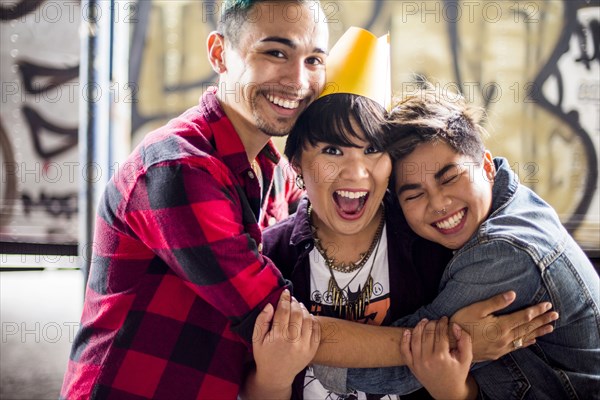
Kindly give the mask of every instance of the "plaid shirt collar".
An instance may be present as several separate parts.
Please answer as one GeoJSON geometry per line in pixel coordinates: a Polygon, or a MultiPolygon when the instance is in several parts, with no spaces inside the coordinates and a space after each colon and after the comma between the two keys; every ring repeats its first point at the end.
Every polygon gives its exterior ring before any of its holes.
{"type": "MultiPolygon", "coordinates": [[[[216,95],[216,88],[211,86],[203,95],[200,101],[200,111],[204,116],[208,122],[211,131],[216,152],[234,174],[238,176],[251,168],[245,149],[241,140],[233,125],[225,113],[216,95]]],[[[258,155],[257,159],[265,177],[265,182],[270,182],[272,178],[275,165],[280,161],[281,156],[270,139],[258,155]]]]}

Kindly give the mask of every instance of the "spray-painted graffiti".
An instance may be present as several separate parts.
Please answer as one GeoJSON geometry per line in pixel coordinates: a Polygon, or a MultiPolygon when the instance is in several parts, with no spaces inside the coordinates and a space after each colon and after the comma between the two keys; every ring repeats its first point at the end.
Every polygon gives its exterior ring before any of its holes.
{"type": "Polygon", "coordinates": [[[0,5],[0,21],[8,21],[22,17],[32,12],[37,9],[44,0],[22,0],[22,1],[12,4],[8,6],[0,5]]]}
{"type": "MultiPolygon", "coordinates": [[[[585,174],[582,190],[578,195],[579,199],[566,225],[572,230],[577,229],[584,221],[594,199],[598,203],[598,134],[599,128],[597,124],[600,98],[598,91],[600,87],[600,58],[599,5],[592,5],[581,2],[565,2],[564,13],[565,24],[556,46],[547,63],[542,66],[531,89],[531,97],[535,102],[565,123],[569,129],[566,137],[559,130],[552,135],[551,140],[575,141],[580,142],[585,174]],[[567,95],[569,91],[576,92],[576,97],[567,95]],[[595,129],[596,144],[593,138],[595,129]],[[551,96],[551,91],[557,96],[551,96]]],[[[560,158],[555,161],[560,166],[560,158]]]]}
{"type": "Polygon", "coordinates": [[[2,109],[0,119],[2,123],[2,190],[0,241],[29,241],[55,243],[76,243],[77,237],[77,180],[71,179],[65,173],[63,178],[49,180],[45,175],[47,165],[72,165],[77,162],[78,118],[79,31],[78,1],[50,2],[42,0],[28,0],[0,6],[1,45],[2,109]],[[22,174],[14,173],[17,165],[22,170],[22,174]]]}
{"type": "Polygon", "coordinates": [[[11,142],[0,117],[0,157],[1,155],[0,162],[3,164],[2,173],[0,177],[2,184],[0,194],[0,225],[4,226],[9,221],[17,194],[17,181],[14,175],[8,173],[6,166],[15,164],[11,142]]]}
{"type": "MultiPolygon", "coordinates": [[[[328,18],[332,42],[349,26],[363,26],[380,35],[388,31],[391,35],[394,91],[398,93],[414,87],[416,73],[447,86],[449,90],[460,90],[469,100],[486,108],[488,115],[488,129],[493,134],[487,143],[494,153],[507,157],[524,182],[538,192],[554,206],[567,227],[585,248],[600,249],[598,198],[599,108],[599,3],[595,1],[465,1],[461,0],[417,1],[343,1],[322,1],[328,18]]],[[[132,44],[131,78],[140,89],[133,110],[134,143],[139,141],[144,134],[195,103],[204,88],[216,80],[201,46],[189,38],[205,37],[215,27],[219,16],[216,2],[180,1],[175,8],[162,1],[141,2],[132,44]]]]}
{"type": "Polygon", "coordinates": [[[37,65],[27,61],[20,61],[18,65],[24,87],[27,92],[35,94],[46,92],[77,78],[79,71],[79,66],[77,66],[66,68],[54,68],[47,66],[37,65]],[[43,78],[46,78],[44,82],[43,78]]]}
{"type": "MultiPolygon", "coordinates": [[[[597,120],[599,115],[597,90],[599,81],[598,61],[598,3],[573,1],[557,2],[466,2],[455,0],[445,0],[439,8],[448,10],[441,22],[445,24],[449,42],[449,61],[437,60],[441,66],[451,66],[452,75],[443,78],[455,83],[458,89],[487,108],[491,121],[490,126],[504,127],[494,133],[497,138],[507,139],[508,146],[490,144],[508,158],[521,165],[535,165],[535,177],[524,182],[553,204],[572,234],[580,228],[586,231],[591,228],[582,226],[585,222],[595,221],[596,229],[589,232],[592,247],[599,247],[598,210],[592,206],[598,202],[598,148],[593,138],[598,136],[597,120]],[[570,95],[569,105],[565,107],[565,96],[568,91],[577,91],[584,94],[577,99],[570,95]],[[470,5],[472,20],[463,13],[470,5]],[[584,114],[592,121],[587,124],[581,122],[584,114]],[[468,24],[477,23],[477,32],[468,24]],[[499,80],[498,75],[511,76],[499,80]],[[507,62],[504,56],[515,61],[507,62]],[[505,39],[512,36],[519,40],[505,39]]],[[[431,67],[421,71],[425,76],[439,77],[439,70],[431,67]]],[[[416,13],[426,23],[431,6],[416,13]]],[[[525,176],[529,172],[521,169],[520,173],[525,176]]]]}
{"type": "Polygon", "coordinates": [[[70,220],[77,212],[77,206],[78,198],[77,192],[73,192],[62,195],[55,194],[49,195],[42,191],[37,195],[37,199],[32,195],[26,191],[22,191],[21,196],[25,215],[30,216],[35,211],[41,211],[54,217],[64,217],[70,220]]]}
{"type": "Polygon", "coordinates": [[[22,112],[28,124],[35,150],[37,155],[44,159],[50,159],[68,150],[77,145],[77,127],[71,128],[63,128],[48,121],[32,108],[26,105],[22,107],[22,112]],[[58,136],[62,139],[60,143],[51,148],[46,147],[43,143],[42,137],[44,132],[58,136]]]}
{"type": "MultiPolygon", "coordinates": [[[[183,46],[184,33],[177,24],[188,17],[193,16],[201,20],[203,24],[188,25],[194,27],[195,34],[206,36],[209,31],[216,29],[218,13],[209,11],[218,9],[218,5],[215,1],[197,2],[183,1],[176,4],[170,4],[151,1],[141,1],[136,8],[137,14],[134,18],[138,21],[133,29],[129,73],[131,81],[138,84],[140,91],[134,94],[132,105],[132,131],[134,135],[147,125],[153,126],[177,114],[187,106],[176,100],[177,106],[173,105],[173,99],[188,97],[190,93],[198,93],[215,81],[215,74],[205,61],[195,62],[203,67],[191,72],[185,65],[168,60],[168,56],[174,52],[179,46],[183,46]],[[163,100],[160,108],[146,101],[148,95],[152,96],[158,92],[163,100]],[[172,49],[168,50],[165,41],[169,33],[172,49]],[[169,71],[170,76],[161,75],[159,71],[169,71]],[[148,63],[160,66],[158,71],[151,67],[148,63]],[[151,16],[159,22],[151,25],[151,16]],[[163,51],[155,51],[155,46],[163,51]],[[151,81],[156,82],[152,85],[147,85],[151,81]],[[149,38],[152,42],[147,46],[149,38]],[[202,31],[197,33],[198,27],[202,31]]],[[[141,132],[148,132],[148,127],[141,132]]]]}
{"type": "MultiPolygon", "coordinates": [[[[410,90],[417,74],[463,93],[469,100],[486,108],[491,134],[488,145],[495,154],[507,157],[524,182],[552,204],[567,227],[584,247],[600,249],[598,179],[598,155],[600,151],[600,5],[598,1],[578,0],[548,1],[465,1],[461,0],[395,1],[390,0],[338,1],[323,0],[323,18],[327,18],[332,43],[351,25],[366,27],[378,35],[390,31],[392,39],[393,87],[395,92],[410,90]]],[[[2,74],[3,92],[1,121],[7,134],[6,141],[13,147],[12,160],[19,165],[30,159],[46,162],[55,158],[76,160],[76,102],[61,105],[47,100],[57,89],[68,87],[75,82],[78,62],[77,23],[39,24],[39,18],[27,19],[48,2],[40,1],[18,1],[9,6],[1,5],[2,74]],[[67,57],[51,45],[75,42],[67,57]],[[25,35],[28,30],[35,33],[27,45],[14,35],[25,35]]],[[[202,91],[217,80],[208,62],[202,40],[218,25],[220,1],[178,0],[174,1],[136,1],[131,21],[131,44],[128,85],[135,87],[131,107],[132,145],[136,144],[148,132],[197,102],[202,91]]],[[[59,197],[75,191],[75,187],[56,193],[55,185],[27,190],[34,202],[40,202],[42,192],[48,197],[59,197]]],[[[64,212],[51,218],[67,219],[64,212]]],[[[31,207],[29,217],[33,218],[36,208],[31,207]]],[[[17,193],[16,199],[22,203],[24,198],[17,193]]],[[[22,218],[27,217],[22,204],[22,218]]]]}

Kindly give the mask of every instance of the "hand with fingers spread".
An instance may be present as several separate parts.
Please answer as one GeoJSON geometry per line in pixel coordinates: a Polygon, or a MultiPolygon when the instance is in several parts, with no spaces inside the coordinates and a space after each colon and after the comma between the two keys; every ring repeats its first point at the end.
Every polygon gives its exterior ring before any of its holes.
{"type": "Polygon", "coordinates": [[[315,317],[310,314],[303,304],[298,302],[286,289],[281,295],[276,311],[269,303],[256,319],[253,341],[253,348],[256,370],[249,374],[242,394],[243,398],[269,399],[282,398],[288,398],[291,394],[291,386],[296,375],[304,369],[312,360],[318,348],[320,341],[320,326],[315,317]]]}
{"type": "Polygon", "coordinates": [[[455,349],[451,349],[449,338],[449,323],[447,317],[443,317],[438,321],[429,321],[425,319],[418,323],[411,334],[410,330],[405,330],[401,346],[401,353],[407,365],[416,377],[435,399],[462,399],[477,398],[477,385],[473,378],[469,377],[469,371],[472,358],[471,337],[456,324],[452,324],[452,333],[457,345],[455,349]]]}
{"type": "Polygon", "coordinates": [[[514,292],[510,291],[460,309],[451,317],[451,321],[458,324],[469,333],[473,342],[473,351],[474,361],[495,360],[510,352],[520,348],[529,346],[535,343],[535,338],[553,332],[552,322],[558,319],[559,315],[553,311],[549,311],[552,307],[551,303],[545,302],[506,315],[496,316],[492,313],[500,311],[508,306],[515,300],[516,296],[514,292]]]}

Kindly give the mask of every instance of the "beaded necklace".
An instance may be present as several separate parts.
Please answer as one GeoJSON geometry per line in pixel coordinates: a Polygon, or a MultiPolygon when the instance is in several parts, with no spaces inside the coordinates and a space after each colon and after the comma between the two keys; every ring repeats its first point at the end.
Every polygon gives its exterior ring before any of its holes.
{"type": "Polygon", "coordinates": [[[308,217],[312,232],[316,248],[321,255],[330,273],[330,277],[328,285],[328,291],[330,294],[334,309],[339,311],[339,315],[342,316],[344,310],[346,317],[355,320],[362,318],[367,305],[368,305],[373,292],[373,279],[371,275],[376,259],[385,220],[385,209],[382,208],[382,212],[380,222],[370,247],[365,253],[361,253],[360,259],[356,262],[352,262],[348,264],[342,263],[338,265],[335,264],[335,258],[329,257],[323,248],[317,235],[317,228],[311,223],[312,205],[309,205],[308,212],[308,217]],[[349,300],[345,292],[348,287],[354,280],[357,277],[371,255],[373,256],[368,276],[362,288],[358,287],[360,291],[358,297],[354,300],[349,300]],[[334,275],[333,270],[344,273],[357,272],[344,287],[340,288],[334,275]]]}

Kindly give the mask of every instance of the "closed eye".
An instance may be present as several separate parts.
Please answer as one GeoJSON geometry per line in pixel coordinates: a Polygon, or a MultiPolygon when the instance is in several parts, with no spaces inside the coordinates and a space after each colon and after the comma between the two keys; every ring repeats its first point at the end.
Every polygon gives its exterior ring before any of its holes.
{"type": "Polygon", "coordinates": [[[419,198],[423,195],[422,191],[421,193],[418,193],[407,196],[407,197],[403,200],[408,201],[414,200],[419,198]]]}
{"type": "Polygon", "coordinates": [[[441,183],[444,185],[453,183],[457,180],[460,175],[461,174],[457,174],[446,178],[443,178],[441,183]]]}

